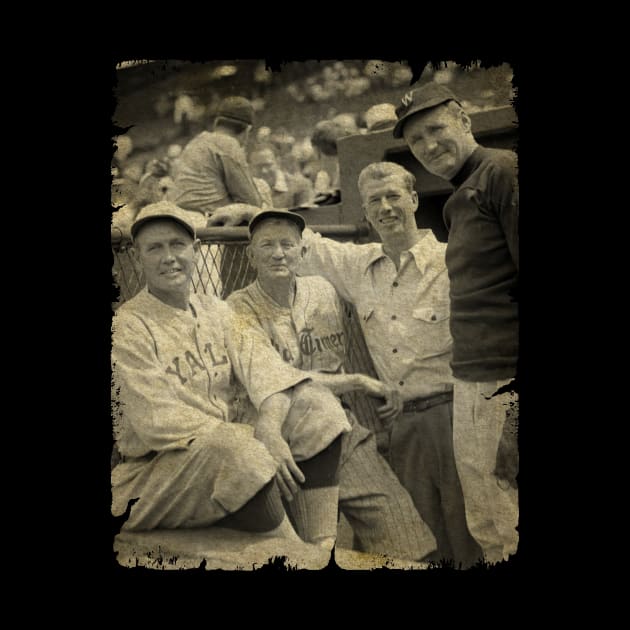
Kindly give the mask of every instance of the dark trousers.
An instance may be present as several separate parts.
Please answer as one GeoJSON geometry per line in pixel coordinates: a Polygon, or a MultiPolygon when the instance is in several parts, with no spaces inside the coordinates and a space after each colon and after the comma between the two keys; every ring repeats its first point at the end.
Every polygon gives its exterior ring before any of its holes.
{"type": "Polygon", "coordinates": [[[468,530],[462,490],[454,459],[452,426],[453,418],[452,400],[421,411],[403,412],[392,424],[390,435],[388,459],[392,468],[411,496],[418,511],[436,537],[438,548],[434,559],[438,561],[445,560],[454,562],[455,567],[469,567],[481,558],[481,549],[468,530]]]}

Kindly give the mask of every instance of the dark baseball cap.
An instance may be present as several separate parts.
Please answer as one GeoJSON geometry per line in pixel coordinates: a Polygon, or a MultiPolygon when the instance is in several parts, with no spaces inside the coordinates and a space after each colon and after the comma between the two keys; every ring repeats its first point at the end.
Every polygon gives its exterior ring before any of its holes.
{"type": "Polygon", "coordinates": [[[249,125],[254,125],[254,109],[252,103],[246,98],[239,96],[230,96],[222,100],[218,107],[217,115],[249,125]]]}
{"type": "Polygon", "coordinates": [[[130,229],[132,239],[135,239],[140,228],[148,222],[160,219],[169,219],[178,223],[188,231],[194,240],[196,237],[196,231],[193,224],[187,215],[186,211],[177,206],[171,202],[164,200],[143,207],[135,218],[130,229]]]}
{"type": "Polygon", "coordinates": [[[396,109],[396,114],[398,121],[393,130],[393,136],[396,138],[401,138],[403,134],[403,127],[408,118],[421,111],[427,110],[441,104],[452,100],[459,103],[458,99],[448,87],[434,82],[431,82],[410,91],[402,98],[400,105],[396,109]]]}
{"type": "Polygon", "coordinates": [[[283,219],[292,222],[297,225],[301,234],[306,226],[306,222],[302,216],[296,213],[286,210],[273,209],[269,210],[264,210],[255,215],[250,221],[248,227],[251,238],[255,229],[260,223],[268,219],[275,218],[283,219]]]}

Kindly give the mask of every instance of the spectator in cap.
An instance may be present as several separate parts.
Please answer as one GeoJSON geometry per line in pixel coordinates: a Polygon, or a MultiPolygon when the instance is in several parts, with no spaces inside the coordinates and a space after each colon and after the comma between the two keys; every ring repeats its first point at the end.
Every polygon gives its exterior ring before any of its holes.
{"type": "Polygon", "coordinates": [[[365,112],[365,119],[368,132],[380,131],[384,129],[389,129],[393,127],[397,121],[395,106],[390,103],[383,103],[372,106],[365,112]]]}
{"type": "Polygon", "coordinates": [[[251,150],[249,156],[250,166],[255,177],[263,179],[270,186],[273,208],[293,208],[312,205],[314,198],[313,188],[311,182],[299,173],[293,174],[287,172],[280,167],[274,148],[270,145],[258,145],[251,150]]]}
{"type": "Polygon", "coordinates": [[[518,544],[518,491],[517,487],[518,451],[516,432],[518,409],[517,363],[519,350],[519,313],[517,296],[519,264],[517,159],[513,151],[481,147],[472,133],[471,120],[454,93],[444,85],[432,81],[405,94],[397,110],[398,120],[393,131],[394,138],[403,137],[412,153],[427,171],[450,182],[454,188],[442,211],[449,232],[446,259],[450,283],[451,332],[453,340],[454,409],[453,430],[455,457],[464,495],[467,521],[472,534],[482,548],[486,560],[491,563],[506,559],[515,552],[518,544]]]}
{"type": "Polygon", "coordinates": [[[226,97],[219,104],[212,131],[202,131],[187,144],[178,158],[173,174],[174,185],[167,198],[192,213],[192,219],[197,227],[205,226],[208,218],[218,208],[234,203],[244,203],[259,207],[263,204],[246,160],[244,149],[254,122],[254,110],[249,100],[239,96],[226,97]]]}
{"type": "MultiPolygon", "coordinates": [[[[250,101],[240,96],[231,96],[222,100],[218,105],[212,131],[202,131],[187,144],[174,165],[172,176],[173,184],[166,197],[190,213],[191,219],[197,228],[206,226],[209,218],[216,209],[234,204],[244,204],[258,208],[264,206],[264,200],[248,166],[244,149],[249,137],[254,121],[254,110],[250,101]]],[[[218,245],[203,245],[201,251],[207,262],[212,261],[212,265],[204,265],[200,280],[205,290],[213,290],[219,295],[229,291],[235,279],[234,265],[224,266],[222,255],[218,245]]]]}

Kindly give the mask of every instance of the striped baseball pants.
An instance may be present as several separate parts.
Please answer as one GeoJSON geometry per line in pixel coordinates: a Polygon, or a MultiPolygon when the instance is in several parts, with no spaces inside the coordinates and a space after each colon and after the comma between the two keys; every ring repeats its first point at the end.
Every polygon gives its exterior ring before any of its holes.
{"type": "Polygon", "coordinates": [[[377,450],[375,436],[358,422],[353,413],[346,409],[346,413],[352,426],[352,431],[342,437],[342,449],[339,493],[339,508],[348,521],[354,533],[355,548],[361,551],[414,560],[420,560],[437,548],[436,540],[429,527],[421,518],[409,494],[401,484],[389,465],[377,450]]]}

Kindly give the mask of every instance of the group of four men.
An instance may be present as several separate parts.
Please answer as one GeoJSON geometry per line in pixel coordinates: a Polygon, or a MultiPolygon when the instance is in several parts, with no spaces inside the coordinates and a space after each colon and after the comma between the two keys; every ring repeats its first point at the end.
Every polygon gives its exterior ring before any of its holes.
{"type": "MultiPolygon", "coordinates": [[[[116,425],[117,446],[124,460],[113,469],[113,513],[122,514],[134,498],[126,528],[134,530],[217,525],[294,538],[331,548],[335,538],[339,510],[347,517],[360,549],[420,560],[454,560],[458,567],[505,559],[516,551],[518,512],[516,483],[515,386],[518,345],[518,195],[514,153],[480,147],[474,139],[469,118],[450,90],[431,82],[406,94],[398,110],[394,136],[403,138],[426,170],[451,181],[456,189],[443,210],[449,234],[448,246],[438,243],[430,231],[417,229],[414,215],[419,205],[414,176],[396,163],[372,163],[361,172],[358,183],[365,215],[383,242],[360,245],[332,241],[307,229],[301,215],[283,210],[265,210],[250,217],[248,256],[258,278],[224,301],[190,292],[190,280],[199,245],[189,212],[166,201],[143,208],[132,225],[133,255],[148,280],[144,291],[120,307],[115,315],[112,357],[120,404],[116,425]],[[343,372],[347,347],[338,295],[354,305],[379,379],[343,372]],[[373,437],[337,396],[357,389],[382,400],[378,412],[388,434],[381,456],[373,437]]],[[[212,214],[211,222],[230,222],[229,206],[212,214]]]]}

